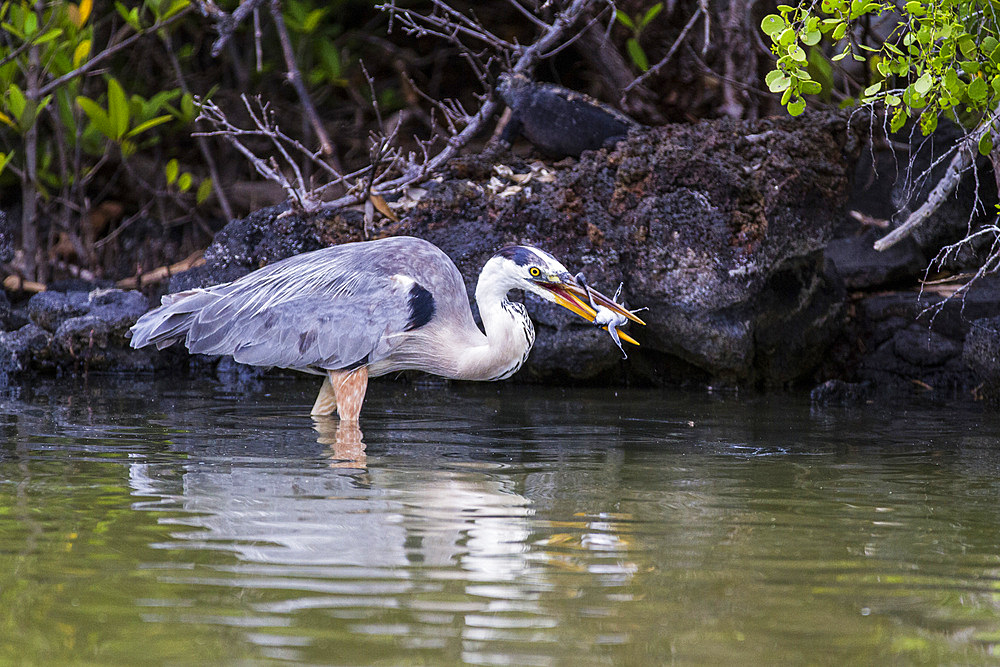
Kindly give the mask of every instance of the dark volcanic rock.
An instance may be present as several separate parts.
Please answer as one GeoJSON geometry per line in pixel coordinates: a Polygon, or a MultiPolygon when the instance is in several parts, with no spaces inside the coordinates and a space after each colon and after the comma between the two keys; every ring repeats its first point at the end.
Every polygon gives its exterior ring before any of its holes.
{"type": "Polygon", "coordinates": [[[205,264],[194,269],[178,274],[171,279],[169,289],[173,292],[231,281],[265,265],[304,252],[324,247],[320,226],[314,221],[292,213],[287,203],[277,206],[261,209],[242,219],[232,221],[217,234],[213,242],[204,253],[205,264]]]}
{"type": "Polygon", "coordinates": [[[142,294],[133,291],[109,290],[92,292],[88,299],[88,311],[84,314],[63,320],[54,332],[53,347],[61,359],[86,364],[88,368],[105,368],[134,369],[150,367],[149,355],[135,355],[126,351],[128,344],[127,333],[129,329],[148,308],[148,302],[142,294]]]}
{"type": "Polygon", "coordinates": [[[0,291],[0,330],[5,331],[13,331],[22,327],[29,321],[22,309],[14,309],[11,304],[5,291],[0,291]]]}
{"type": "Polygon", "coordinates": [[[911,282],[926,270],[927,262],[915,241],[910,238],[906,238],[890,248],[881,252],[874,250],[873,245],[881,234],[872,230],[859,236],[837,239],[830,242],[825,249],[825,257],[833,263],[846,286],[851,289],[862,289],[911,282]]]}
{"type": "Polygon", "coordinates": [[[851,383],[840,380],[829,380],[814,388],[810,393],[810,398],[813,403],[822,406],[847,405],[858,405],[863,404],[871,400],[875,393],[874,388],[870,383],[851,383]]]}
{"type": "Polygon", "coordinates": [[[51,349],[52,335],[37,325],[30,323],[15,331],[0,333],[0,380],[5,384],[9,377],[22,374],[30,370],[35,370],[51,366],[51,349]]]}
{"type": "Polygon", "coordinates": [[[963,359],[981,385],[979,392],[981,397],[994,407],[1000,407],[1000,316],[989,318],[982,318],[972,323],[964,342],[963,359]]]}
{"type": "Polygon", "coordinates": [[[941,391],[948,395],[970,390],[978,383],[971,370],[967,352],[963,353],[963,344],[967,347],[973,321],[1000,316],[1000,276],[987,276],[976,281],[964,296],[949,298],[931,292],[903,291],[870,295],[862,298],[854,305],[857,348],[863,351],[851,376],[877,385],[880,390],[941,391]]]}
{"type": "Polygon", "coordinates": [[[90,292],[42,292],[32,297],[27,307],[32,323],[16,331],[5,334],[0,339],[0,369],[10,373],[56,368],[71,369],[81,366],[88,369],[134,370],[152,367],[154,352],[144,351],[136,353],[128,350],[127,331],[148,308],[148,301],[140,292],[111,289],[90,292]]]}
{"type": "Polygon", "coordinates": [[[29,318],[37,325],[50,333],[55,331],[64,320],[86,314],[91,308],[88,292],[67,292],[45,291],[35,295],[29,300],[28,307],[29,318]]]}
{"type": "Polygon", "coordinates": [[[0,262],[10,262],[14,257],[14,249],[15,231],[9,217],[5,211],[0,210],[0,262]]]}
{"type": "MultiPolygon", "coordinates": [[[[651,308],[643,317],[650,325],[628,329],[643,344],[624,366],[630,374],[656,381],[675,377],[672,368],[694,368],[719,381],[778,383],[807,374],[839,328],[844,292],[836,276],[825,269],[821,251],[846,194],[848,161],[843,152],[849,137],[842,117],[812,115],[806,122],[784,118],[748,123],[725,120],[691,126],[666,126],[632,134],[613,149],[585,153],[577,164],[554,166],[550,182],[535,180],[502,191],[465,179],[445,180],[433,186],[404,222],[405,232],[431,240],[457,261],[471,288],[482,265],[498,247],[514,242],[533,243],[553,253],[573,271],[582,269],[591,284],[610,292],[622,281],[627,304],[651,308]]],[[[608,353],[610,342],[595,338],[591,354],[582,355],[578,336],[587,325],[573,316],[528,297],[527,304],[540,335],[523,373],[543,379],[560,365],[579,378],[619,372],[618,356],[608,353]]]]}

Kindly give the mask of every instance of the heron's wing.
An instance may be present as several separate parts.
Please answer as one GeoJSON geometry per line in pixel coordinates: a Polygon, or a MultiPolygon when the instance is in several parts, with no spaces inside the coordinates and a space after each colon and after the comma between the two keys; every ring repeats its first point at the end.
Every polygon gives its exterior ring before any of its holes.
{"type": "Polygon", "coordinates": [[[231,354],[239,362],[252,365],[306,369],[311,368],[337,369],[373,362],[389,353],[393,346],[392,336],[407,330],[411,320],[410,294],[415,283],[408,285],[389,278],[369,276],[365,284],[355,284],[349,289],[331,290],[328,285],[315,285],[314,291],[299,290],[260,304],[261,290],[238,291],[229,294],[199,312],[187,333],[187,345],[192,352],[207,354],[231,354]]]}
{"type": "Polygon", "coordinates": [[[463,326],[476,331],[459,271],[443,252],[421,239],[397,237],[375,241],[342,245],[299,255],[259,269],[231,283],[165,296],[161,306],[143,316],[131,330],[133,347],[154,344],[161,348],[183,339],[191,352],[234,356],[243,363],[298,368],[345,368],[367,359],[370,364],[386,357],[400,340],[397,334],[428,324],[432,317],[450,318],[455,327],[463,326]]]}

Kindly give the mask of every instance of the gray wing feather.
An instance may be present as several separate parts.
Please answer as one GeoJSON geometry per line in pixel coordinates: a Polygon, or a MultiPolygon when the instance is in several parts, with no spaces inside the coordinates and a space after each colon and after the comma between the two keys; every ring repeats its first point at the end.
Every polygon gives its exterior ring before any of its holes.
{"type": "Polygon", "coordinates": [[[304,369],[347,367],[365,359],[372,363],[390,354],[397,340],[393,336],[406,330],[410,314],[408,297],[412,283],[393,277],[401,275],[424,286],[436,299],[451,307],[459,300],[468,312],[468,303],[461,277],[451,260],[435,246],[415,238],[398,237],[372,242],[348,244],[302,254],[263,268],[233,282],[166,296],[161,307],[144,315],[132,330],[132,347],[154,344],[162,348],[181,340],[195,353],[230,355],[243,364],[304,369]]]}

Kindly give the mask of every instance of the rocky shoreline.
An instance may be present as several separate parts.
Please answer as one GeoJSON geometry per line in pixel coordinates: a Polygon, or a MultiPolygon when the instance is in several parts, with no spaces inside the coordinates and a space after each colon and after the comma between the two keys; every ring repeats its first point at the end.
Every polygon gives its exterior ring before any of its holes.
{"type": "MultiPolygon", "coordinates": [[[[545,165],[501,149],[455,159],[440,176],[392,204],[400,221],[383,218],[366,230],[371,237],[408,234],[431,240],[456,261],[472,294],[479,269],[494,251],[507,243],[526,242],[546,248],[573,270],[583,270],[590,283],[612,294],[620,282],[629,306],[648,306],[647,327],[629,328],[642,345],[625,360],[603,332],[530,296],[525,301],[538,329],[535,349],[515,380],[536,382],[767,387],[812,386],[814,399],[823,403],[864,402],[884,391],[997,401],[1000,388],[1000,278],[982,277],[963,297],[949,298],[948,288],[919,288],[930,256],[967,226],[970,212],[957,203],[921,235],[882,254],[871,249],[872,240],[883,232],[862,221],[890,217],[898,203],[892,177],[866,175],[859,129],[839,114],[812,114],[799,119],[780,118],[749,122],[723,120],[636,130],[612,148],[586,152],[579,158],[545,165]]],[[[183,367],[213,373],[233,366],[231,361],[189,358],[182,350],[130,350],[127,329],[151,304],[142,292],[77,285],[62,291],[48,290],[16,303],[0,301],[0,377],[7,383],[24,382],[39,373],[174,372],[183,367]]],[[[228,281],[278,259],[334,243],[362,240],[366,233],[363,212],[346,210],[329,217],[302,217],[279,205],[229,223],[204,254],[206,263],[171,278],[169,292],[228,281]]]]}

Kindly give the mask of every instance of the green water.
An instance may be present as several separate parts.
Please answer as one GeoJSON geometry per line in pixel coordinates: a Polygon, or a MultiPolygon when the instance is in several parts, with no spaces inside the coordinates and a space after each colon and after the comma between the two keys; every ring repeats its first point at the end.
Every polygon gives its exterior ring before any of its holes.
{"type": "Polygon", "coordinates": [[[52,381],[5,394],[0,405],[0,664],[175,664],[214,663],[591,665],[596,664],[988,664],[1000,654],[1000,419],[976,406],[897,405],[817,410],[801,397],[588,389],[559,391],[510,385],[374,385],[363,415],[365,466],[343,463],[331,422],[315,422],[306,415],[318,383],[275,378],[238,390],[220,383],[91,379],[88,384],[52,381]]]}

